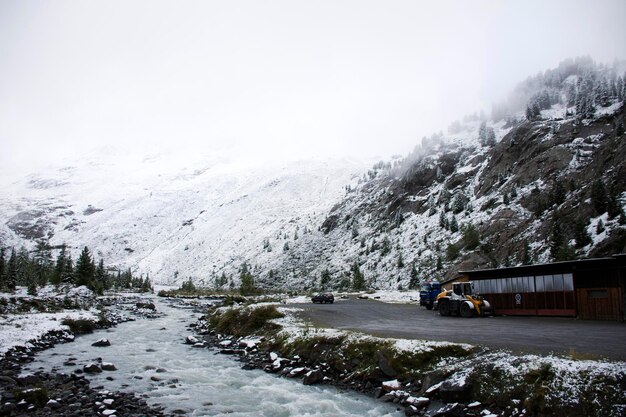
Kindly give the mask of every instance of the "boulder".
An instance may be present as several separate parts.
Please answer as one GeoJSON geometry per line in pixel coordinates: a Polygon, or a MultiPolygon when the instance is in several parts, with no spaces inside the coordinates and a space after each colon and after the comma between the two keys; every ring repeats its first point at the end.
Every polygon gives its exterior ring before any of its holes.
{"type": "Polygon", "coordinates": [[[104,371],[116,371],[117,369],[115,365],[113,363],[103,362],[101,365],[101,369],[104,371]]]}
{"type": "Polygon", "coordinates": [[[324,379],[324,375],[322,371],[318,369],[317,370],[313,370],[306,373],[303,380],[303,384],[306,385],[312,385],[317,384],[323,380],[324,379]]]}
{"type": "Polygon", "coordinates": [[[6,376],[0,376],[0,386],[5,385],[13,386],[17,384],[17,383],[13,378],[6,376]]]}
{"type": "Polygon", "coordinates": [[[91,346],[100,347],[106,347],[111,345],[110,341],[108,339],[104,338],[103,338],[91,344],[93,345],[91,346]]]}
{"type": "Polygon", "coordinates": [[[201,342],[195,337],[191,335],[186,337],[185,342],[187,344],[196,345],[194,344],[201,342]]]}
{"type": "Polygon", "coordinates": [[[439,386],[438,384],[445,380],[446,375],[443,371],[439,370],[435,370],[423,376],[422,383],[422,394],[431,393],[435,390],[430,391],[428,390],[436,386],[435,391],[439,386]]]}
{"type": "Polygon", "coordinates": [[[432,415],[432,417],[464,417],[467,415],[464,411],[464,406],[460,404],[456,403],[454,404],[450,404],[443,407],[435,411],[432,415]]]}
{"type": "Polygon", "coordinates": [[[441,385],[439,389],[439,393],[441,400],[447,403],[458,403],[456,402],[466,403],[471,400],[471,393],[472,387],[470,382],[463,378],[459,380],[450,380],[444,381],[441,385]]]}
{"type": "Polygon", "coordinates": [[[136,308],[141,309],[149,309],[155,311],[156,309],[156,307],[152,302],[144,303],[139,302],[141,303],[136,303],[136,308]]]}
{"type": "Polygon", "coordinates": [[[295,368],[291,370],[287,376],[290,378],[293,378],[298,377],[303,374],[306,370],[306,368],[300,367],[299,368],[295,368]]]}
{"type": "Polygon", "coordinates": [[[102,368],[96,364],[92,363],[88,364],[83,367],[83,371],[86,373],[98,373],[102,372],[102,368]]]}
{"type": "Polygon", "coordinates": [[[382,387],[383,391],[387,392],[391,392],[400,389],[401,385],[399,381],[396,379],[394,380],[386,381],[382,383],[382,387]]]}
{"type": "Polygon", "coordinates": [[[411,396],[406,399],[406,403],[419,409],[420,409],[424,408],[428,406],[430,402],[430,399],[426,397],[415,397],[411,396]]]}

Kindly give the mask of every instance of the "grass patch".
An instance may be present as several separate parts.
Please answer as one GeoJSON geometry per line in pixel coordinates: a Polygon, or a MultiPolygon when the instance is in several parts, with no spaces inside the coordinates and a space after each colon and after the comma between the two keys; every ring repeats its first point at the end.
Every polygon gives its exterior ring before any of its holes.
{"type": "Polygon", "coordinates": [[[49,399],[49,395],[47,389],[43,387],[37,387],[35,388],[27,389],[23,391],[16,390],[14,393],[15,398],[19,401],[24,400],[26,403],[34,405],[41,408],[45,406],[49,399]]]}
{"type": "Polygon", "coordinates": [[[264,307],[252,308],[229,309],[223,312],[216,312],[209,318],[209,322],[212,327],[219,332],[233,335],[238,337],[262,333],[265,334],[271,334],[275,333],[280,329],[279,325],[270,322],[270,320],[284,317],[284,315],[277,310],[275,306],[262,306],[264,307]]]}

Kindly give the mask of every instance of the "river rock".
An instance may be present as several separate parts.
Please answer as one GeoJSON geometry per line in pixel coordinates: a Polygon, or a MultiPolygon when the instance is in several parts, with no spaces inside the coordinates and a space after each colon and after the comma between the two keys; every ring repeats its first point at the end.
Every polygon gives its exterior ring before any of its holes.
{"type": "Polygon", "coordinates": [[[93,345],[91,346],[100,347],[107,347],[111,345],[110,341],[108,339],[104,338],[103,338],[91,344],[93,345]]]}
{"type": "Polygon", "coordinates": [[[156,306],[151,302],[147,302],[149,303],[136,303],[136,308],[141,309],[149,309],[154,311],[156,310],[156,306]]]}
{"type": "Polygon", "coordinates": [[[398,390],[401,386],[400,382],[396,379],[397,380],[386,381],[382,383],[382,387],[384,391],[389,392],[393,391],[398,390]]]}
{"type": "Polygon", "coordinates": [[[291,370],[287,375],[287,377],[292,378],[298,377],[303,374],[306,370],[306,368],[300,367],[299,367],[291,370]]]}
{"type": "Polygon", "coordinates": [[[13,378],[6,376],[0,376],[0,386],[6,385],[13,386],[17,384],[17,383],[13,378]]]}
{"type": "Polygon", "coordinates": [[[318,370],[312,370],[305,374],[303,381],[304,386],[305,385],[312,385],[320,383],[324,378],[324,374],[321,370],[317,369],[318,370]]]}
{"type": "Polygon", "coordinates": [[[116,371],[117,369],[115,365],[113,363],[103,362],[101,365],[101,369],[104,371],[116,371]]]}
{"type": "Polygon", "coordinates": [[[196,345],[194,344],[199,343],[199,340],[195,337],[191,335],[186,337],[185,342],[187,344],[196,345]]]}
{"type": "Polygon", "coordinates": [[[83,371],[86,373],[98,373],[102,372],[102,368],[96,364],[95,363],[91,363],[87,365],[86,364],[83,368],[83,371]]]}
{"type": "Polygon", "coordinates": [[[430,399],[426,397],[417,397],[409,396],[405,401],[406,403],[419,409],[426,407],[430,403],[430,399]]]}
{"type": "Polygon", "coordinates": [[[465,417],[466,413],[464,411],[464,406],[460,404],[457,403],[453,404],[449,404],[439,409],[432,413],[432,417],[465,417]]]}

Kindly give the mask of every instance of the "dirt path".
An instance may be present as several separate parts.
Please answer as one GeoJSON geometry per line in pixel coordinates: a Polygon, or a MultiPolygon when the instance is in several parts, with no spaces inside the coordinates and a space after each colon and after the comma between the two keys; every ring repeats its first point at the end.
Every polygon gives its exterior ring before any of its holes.
{"type": "Polygon", "coordinates": [[[339,300],[333,304],[299,304],[293,305],[304,309],[300,316],[320,326],[357,331],[378,336],[388,337],[445,341],[483,345],[488,347],[509,349],[515,352],[568,354],[574,352],[580,357],[598,358],[603,357],[619,360],[626,360],[626,323],[598,321],[586,321],[567,318],[535,317],[495,317],[466,319],[458,317],[441,317],[438,312],[430,311],[416,305],[400,304],[389,304],[371,300],[339,300]]]}

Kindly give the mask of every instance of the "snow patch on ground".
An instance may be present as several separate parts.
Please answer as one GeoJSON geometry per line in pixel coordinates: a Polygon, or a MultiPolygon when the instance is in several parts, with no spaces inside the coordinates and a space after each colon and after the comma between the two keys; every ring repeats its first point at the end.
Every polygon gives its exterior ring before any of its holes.
{"type": "Polygon", "coordinates": [[[66,311],[55,313],[31,313],[0,316],[0,359],[7,351],[16,346],[31,346],[29,342],[37,339],[51,331],[62,330],[69,330],[68,326],[61,324],[63,319],[79,319],[96,320],[98,312],[94,309],[87,311],[66,311]]]}

